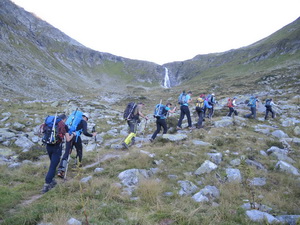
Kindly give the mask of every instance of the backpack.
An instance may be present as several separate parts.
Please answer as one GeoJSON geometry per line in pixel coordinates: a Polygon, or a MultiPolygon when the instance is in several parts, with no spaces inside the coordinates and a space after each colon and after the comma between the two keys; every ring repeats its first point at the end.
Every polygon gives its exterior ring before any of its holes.
{"type": "Polygon", "coordinates": [[[62,142],[62,139],[58,131],[58,124],[61,120],[59,117],[58,119],[56,114],[55,116],[47,116],[43,125],[42,126],[42,133],[44,134],[42,138],[42,142],[46,144],[50,144],[53,145],[62,142]]]}
{"type": "Polygon", "coordinates": [[[154,117],[160,119],[162,117],[166,116],[166,112],[167,113],[165,109],[166,106],[162,104],[158,104],[155,106],[154,113],[154,117]]]}
{"type": "Polygon", "coordinates": [[[227,102],[227,106],[230,108],[233,108],[234,106],[233,105],[233,101],[230,97],[227,102]]]}
{"type": "Polygon", "coordinates": [[[186,96],[187,95],[185,91],[181,93],[178,98],[178,104],[182,105],[187,103],[186,96]]]}
{"type": "Polygon", "coordinates": [[[249,107],[255,107],[256,105],[256,98],[252,97],[251,97],[248,104],[249,107]]]}
{"type": "Polygon", "coordinates": [[[212,105],[213,103],[213,96],[210,94],[209,94],[206,99],[209,104],[212,105]]]}
{"type": "Polygon", "coordinates": [[[202,98],[198,98],[196,102],[196,111],[199,112],[203,111],[204,109],[204,100],[202,98]]]}
{"type": "Polygon", "coordinates": [[[73,134],[71,133],[76,132],[76,138],[81,135],[81,131],[76,131],[77,127],[81,121],[82,119],[83,114],[80,110],[79,112],[77,109],[75,111],[71,113],[69,117],[67,119],[65,124],[67,125],[69,130],[69,134],[73,134]]]}
{"type": "Polygon", "coordinates": [[[138,105],[134,102],[130,102],[125,109],[123,114],[123,118],[126,120],[130,120],[134,118],[134,112],[137,106],[138,105]]]}
{"type": "Polygon", "coordinates": [[[271,106],[271,99],[267,99],[265,105],[265,107],[270,108],[271,106]]]}

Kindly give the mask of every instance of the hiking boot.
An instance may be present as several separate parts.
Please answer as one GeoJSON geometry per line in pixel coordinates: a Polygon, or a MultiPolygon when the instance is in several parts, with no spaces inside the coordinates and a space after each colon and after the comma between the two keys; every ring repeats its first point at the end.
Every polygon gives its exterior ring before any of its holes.
{"type": "Polygon", "coordinates": [[[63,171],[59,171],[57,175],[59,177],[63,179],[64,177],[65,172],[63,171]]]}
{"type": "Polygon", "coordinates": [[[150,137],[149,141],[152,142],[155,140],[151,138],[150,137]]]}
{"type": "Polygon", "coordinates": [[[190,127],[187,128],[190,130],[194,130],[196,128],[190,127]]]}
{"type": "Polygon", "coordinates": [[[46,183],[45,183],[41,192],[42,192],[42,194],[46,193],[47,192],[51,189],[51,185],[46,183]]]}
{"type": "Polygon", "coordinates": [[[56,180],[54,178],[50,184],[51,188],[54,188],[57,184],[56,180]]]}
{"type": "Polygon", "coordinates": [[[129,149],[128,145],[124,142],[122,144],[123,148],[127,149],[128,150],[129,149]]]}
{"type": "Polygon", "coordinates": [[[182,128],[178,126],[176,128],[177,130],[181,130],[182,128]]]}

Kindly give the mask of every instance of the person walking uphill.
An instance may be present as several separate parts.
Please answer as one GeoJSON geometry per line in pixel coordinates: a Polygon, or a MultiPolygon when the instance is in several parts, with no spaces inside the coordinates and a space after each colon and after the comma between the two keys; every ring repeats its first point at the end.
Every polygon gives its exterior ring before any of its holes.
{"type": "Polygon", "coordinates": [[[186,95],[185,91],[182,92],[184,93],[181,93],[178,99],[178,103],[181,105],[180,108],[181,111],[179,120],[177,126],[177,130],[178,130],[182,129],[181,125],[185,115],[187,116],[188,124],[188,128],[191,129],[192,129],[192,124],[190,112],[189,107],[189,103],[193,102],[192,101],[192,97],[191,99],[192,93],[190,90],[186,95]]]}
{"type": "Polygon", "coordinates": [[[50,165],[47,173],[45,179],[45,183],[42,190],[42,194],[47,192],[56,185],[56,182],[54,178],[56,171],[56,169],[59,163],[62,152],[62,144],[65,137],[67,141],[70,141],[70,137],[71,136],[67,135],[65,124],[67,117],[63,114],[57,117],[51,116],[47,117],[45,122],[42,126],[43,132],[44,133],[43,142],[46,143],[46,147],[48,155],[50,159],[50,165]],[[50,127],[47,123],[47,119],[50,123],[50,127]],[[51,126],[54,128],[52,132],[52,130],[51,126]],[[56,134],[55,136],[55,132],[56,130],[56,134]]]}
{"type": "Polygon", "coordinates": [[[234,116],[235,114],[237,117],[238,113],[236,109],[235,110],[236,105],[237,107],[236,100],[238,98],[234,97],[231,99],[230,97],[228,100],[227,105],[229,109],[229,113],[227,115],[228,117],[232,117],[231,116],[234,112],[234,116]]]}
{"type": "Polygon", "coordinates": [[[252,115],[255,120],[256,118],[257,102],[259,102],[257,95],[256,97],[251,96],[253,97],[250,97],[250,99],[248,105],[250,107],[251,113],[246,115],[245,114],[245,118],[250,118],[252,115]]]}
{"type": "Polygon", "coordinates": [[[272,106],[277,106],[273,101],[272,99],[267,99],[265,105],[266,109],[265,118],[266,121],[268,119],[268,115],[270,111],[272,115],[272,119],[273,118],[275,117],[275,113],[272,108],[272,106]]]}
{"type": "Polygon", "coordinates": [[[137,129],[137,127],[140,122],[139,116],[148,120],[148,117],[143,114],[142,111],[144,105],[142,102],[137,104],[133,102],[132,102],[128,104],[124,112],[124,119],[126,120],[129,127],[130,132],[128,136],[127,136],[122,144],[123,147],[127,149],[131,143],[132,146],[135,142],[135,140],[137,129]]]}
{"type": "Polygon", "coordinates": [[[173,105],[170,103],[168,103],[165,105],[160,104],[156,105],[154,112],[154,116],[156,119],[156,124],[157,128],[155,132],[153,134],[150,140],[152,143],[160,131],[162,126],[163,128],[163,134],[166,134],[167,132],[167,125],[166,121],[167,113],[174,113],[176,109],[176,107],[174,107],[171,111],[171,108],[169,108],[173,105]]]}
{"type": "Polygon", "coordinates": [[[205,95],[203,94],[201,94],[197,100],[196,103],[196,108],[195,108],[198,115],[198,120],[196,128],[200,129],[200,128],[204,127],[202,125],[204,118],[204,109],[208,108],[208,109],[212,108],[212,106],[208,104],[207,100],[205,100],[205,95]]]}
{"type": "Polygon", "coordinates": [[[80,166],[82,166],[83,149],[81,137],[80,138],[81,133],[88,137],[93,137],[97,135],[97,132],[93,132],[92,134],[87,131],[87,122],[89,118],[89,114],[87,113],[83,113],[80,121],[76,128],[75,132],[72,133],[71,136],[70,140],[66,142],[66,147],[65,152],[62,158],[58,171],[58,177],[63,178],[64,178],[65,174],[66,167],[68,162],[69,155],[71,154],[73,147],[74,145],[76,149],[76,160],[78,157],[79,165],[80,166]]]}

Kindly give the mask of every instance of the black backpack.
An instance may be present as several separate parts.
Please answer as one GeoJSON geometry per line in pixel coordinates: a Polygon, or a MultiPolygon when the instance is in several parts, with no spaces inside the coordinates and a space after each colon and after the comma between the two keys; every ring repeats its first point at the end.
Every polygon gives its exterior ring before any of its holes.
{"type": "Polygon", "coordinates": [[[43,143],[53,145],[61,142],[62,140],[60,136],[59,137],[58,127],[58,123],[62,120],[59,118],[57,118],[57,114],[56,116],[47,116],[43,125],[42,133],[44,134],[42,140],[43,143]]]}
{"type": "Polygon", "coordinates": [[[123,118],[126,120],[132,120],[134,117],[134,112],[137,106],[138,105],[134,102],[130,102],[125,109],[123,114],[123,118]]]}
{"type": "Polygon", "coordinates": [[[270,108],[271,106],[271,99],[267,99],[265,105],[265,107],[270,108]]]}

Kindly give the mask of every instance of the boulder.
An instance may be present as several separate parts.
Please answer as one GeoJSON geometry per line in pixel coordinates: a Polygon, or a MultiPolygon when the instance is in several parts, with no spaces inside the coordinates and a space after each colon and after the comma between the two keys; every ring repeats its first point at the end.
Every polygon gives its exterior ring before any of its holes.
{"type": "Polygon", "coordinates": [[[219,128],[224,127],[232,126],[233,124],[233,119],[230,117],[222,117],[222,119],[214,122],[214,126],[219,128]]]}
{"type": "Polygon", "coordinates": [[[239,169],[229,168],[226,169],[227,180],[230,182],[240,182],[242,181],[242,177],[239,169]]]}
{"type": "Polygon", "coordinates": [[[211,144],[207,142],[205,142],[198,140],[194,140],[191,142],[195,145],[204,146],[210,146],[211,144]]]}
{"type": "Polygon", "coordinates": [[[165,134],[161,137],[164,139],[168,139],[167,140],[175,142],[177,141],[181,141],[187,139],[188,136],[187,135],[182,133],[177,133],[179,134],[165,134]]]}
{"type": "Polygon", "coordinates": [[[264,186],[266,183],[266,178],[254,177],[256,178],[254,178],[251,180],[249,180],[249,184],[252,186],[264,186]]]}
{"type": "Polygon", "coordinates": [[[266,219],[268,222],[268,223],[272,224],[275,223],[279,223],[279,220],[277,219],[273,216],[265,212],[262,212],[258,210],[248,210],[247,209],[246,214],[249,218],[251,220],[255,222],[262,222],[266,219]]]}
{"type": "Polygon", "coordinates": [[[284,224],[295,225],[299,223],[297,223],[300,219],[300,215],[280,215],[275,217],[282,223],[284,224]]]}
{"type": "Polygon", "coordinates": [[[206,161],[194,172],[195,175],[199,175],[207,173],[209,173],[214,170],[218,168],[218,166],[214,163],[208,160],[204,160],[206,161]]]}
{"type": "Polygon", "coordinates": [[[208,157],[209,155],[210,160],[212,160],[215,164],[219,165],[221,163],[222,159],[222,153],[207,153],[208,157]]]}
{"type": "Polygon", "coordinates": [[[300,174],[297,168],[296,168],[288,163],[283,161],[279,161],[275,166],[275,168],[283,172],[285,172],[289,174],[294,174],[292,175],[300,176],[300,174]]]}
{"type": "Polygon", "coordinates": [[[192,196],[192,199],[197,202],[207,202],[216,199],[220,197],[220,193],[218,189],[214,186],[205,186],[205,188],[201,189],[199,192],[192,196]]]}
{"type": "Polygon", "coordinates": [[[276,137],[280,139],[283,138],[289,138],[288,135],[281,130],[276,130],[271,133],[271,134],[276,137]]]}
{"type": "Polygon", "coordinates": [[[187,180],[183,181],[178,181],[179,185],[180,183],[181,188],[178,193],[180,196],[189,195],[193,194],[194,193],[199,189],[196,185],[191,182],[187,180]]]}
{"type": "Polygon", "coordinates": [[[23,149],[30,149],[33,145],[34,147],[34,143],[27,138],[28,137],[22,136],[18,138],[15,142],[15,144],[19,147],[23,149]]]}
{"type": "Polygon", "coordinates": [[[151,175],[147,170],[143,169],[129,169],[122,172],[118,175],[118,177],[123,185],[128,187],[137,185],[139,183],[140,179],[145,178],[149,178],[151,175]]]}
{"type": "Polygon", "coordinates": [[[300,127],[298,126],[297,125],[294,129],[294,133],[296,136],[300,136],[300,127]]]}

